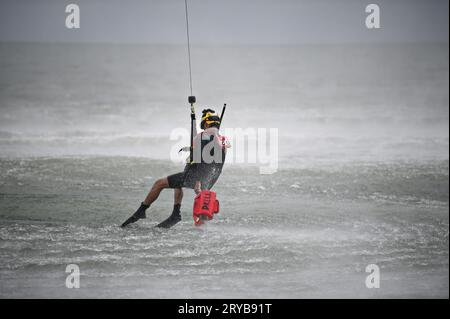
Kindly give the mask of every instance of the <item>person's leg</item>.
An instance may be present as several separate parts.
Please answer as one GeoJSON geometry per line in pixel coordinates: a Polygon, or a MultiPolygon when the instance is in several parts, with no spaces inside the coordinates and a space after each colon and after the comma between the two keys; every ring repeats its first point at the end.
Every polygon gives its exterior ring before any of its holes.
{"type": "Polygon", "coordinates": [[[180,209],[183,196],[183,192],[182,188],[175,188],[174,191],[174,207],[171,215],[165,220],[156,226],[158,227],[165,228],[169,228],[173,226],[180,221],[181,221],[181,213],[180,209]]]}
{"type": "Polygon", "coordinates": [[[182,188],[176,188],[178,189],[174,189],[174,205],[177,205],[178,203],[180,206],[183,198],[183,192],[182,188]]]}
{"type": "Polygon", "coordinates": [[[178,189],[174,189],[174,205],[172,215],[174,214],[179,215],[181,221],[181,212],[180,210],[183,197],[183,192],[182,188],[176,188],[178,189]]]}
{"type": "Polygon", "coordinates": [[[143,202],[144,205],[149,206],[157,199],[161,191],[165,188],[169,188],[169,185],[167,177],[163,177],[165,178],[158,179],[154,184],[146,197],[143,202]]]}
{"type": "Polygon", "coordinates": [[[168,188],[169,186],[168,178],[164,177],[157,180],[153,185],[150,191],[135,213],[122,224],[121,227],[124,227],[131,223],[133,223],[140,219],[146,218],[146,214],[145,212],[150,206],[158,197],[163,188],[168,188]]]}

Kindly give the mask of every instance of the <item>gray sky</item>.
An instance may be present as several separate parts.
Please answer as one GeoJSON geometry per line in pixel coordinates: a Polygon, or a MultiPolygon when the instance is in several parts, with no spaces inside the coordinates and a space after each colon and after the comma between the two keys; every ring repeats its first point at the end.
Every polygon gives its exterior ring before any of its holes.
{"type": "MultiPolygon", "coordinates": [[[[410,42],[448,42],[449,32],[449,0],[339,0],[240,0],[189,0],[190,16],[191,40],[193,44],[211,44],[218,45],[241,44],[247,45],[262,44],[275,45],[311,43],[410,42]],[[377,3],[381,9],[381,30],[368,30],[365,26],[365,6],[370,3],[377,3]]],[[[0,41],[67,42],[157,43],[182,44],[186,42],[184,7],[184,0],[47,0],[0,0],[0,41]],[[65,6],[70,3],[75,3],[80,6],[81,16],[81,28],[69,30],[65,26],[65,6]]]]}

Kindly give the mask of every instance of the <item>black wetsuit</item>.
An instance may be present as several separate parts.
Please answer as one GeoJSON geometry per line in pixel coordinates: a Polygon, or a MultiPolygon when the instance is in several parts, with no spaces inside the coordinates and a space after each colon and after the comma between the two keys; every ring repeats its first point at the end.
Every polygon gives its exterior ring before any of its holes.
{"type": "Polygon", "coordinates": [[[187,163],[183,172],[178,173],[168,176],[169,188],[180,188],[185,187],[194,189],[197,181],[201,181],[201,189],[211,189],[221,174],[225,159],[225,153],[224,138],[217,133],[217,134],[204,131],[196,136],[194,143],[194,149],[199,142],[201,146],[201,150],[198,154],[203,154],[204,148],[210,143],[217,143],[217,150],[221,151],[220,154],[214,157],[214,147],[211,148],[209,154],[213,158],[217,158],[217,161],[207,161],[200,155],[200,159],[194,159],[194,163],[187,163]]]}

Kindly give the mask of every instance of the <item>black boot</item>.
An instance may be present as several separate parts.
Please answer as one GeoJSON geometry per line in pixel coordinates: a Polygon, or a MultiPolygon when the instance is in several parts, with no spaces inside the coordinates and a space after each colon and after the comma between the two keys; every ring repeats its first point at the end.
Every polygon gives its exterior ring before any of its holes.
{"type": "Polygon", "coordinates": [[[180,204],[175,204],[174,207],[172,214],[165,220],[156,226],[156,227],[165,228],[169,228],[173,226],[178,223],[181,219],[180,204]]]}
{"type": "Polygon", "coordinates": [[[146,214],[145,212],[148,207],[149,209],[149,205],[145,205],[144,203],[141,203],[141,205],[136,212],[121,225],[121,227],[124,227],[131,223],[133,223],[140,219],[142,219],[146,218],[146,214]]]}

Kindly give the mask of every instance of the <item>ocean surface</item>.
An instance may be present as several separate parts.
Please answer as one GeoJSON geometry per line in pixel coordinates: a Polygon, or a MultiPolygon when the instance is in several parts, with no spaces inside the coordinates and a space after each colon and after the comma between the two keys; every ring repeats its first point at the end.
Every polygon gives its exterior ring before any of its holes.
{"type": "Polygon", "coordinates": [[[261,163],[239,163],[230,155],[221,177],[214,188],[221,203],[221,212],[203,227],[194,227],[192,216],[193,191],[185,190],[181,222],[171,229],[153,228],[172,212],[173,191],[165,190],[147,212],[147,218],[124,230],[118,227],[137,208],[156,178],[180,171],[184,164],[171,161],[169,153],[176,141],[169,139],[174,129],[189,130],[188,81],[185,46],[163,46],[94,44],[34,44],[0,43],[0,298],[208,298],[449,298],[449,45],[308,45],[296,47],[197,47],[192,49],[194,89],[198,101],[197,112],[207,105],[219,111],[223,103],[228,103],[223,129],[278,128],[277,171],[270,175],[260,175],[261,163]],[[81,270],[80,289],[65,288],[68,264],[77,264],[81,270]],[[365,284],[368,264],[380,266],[380,289],[368,289],[365,284]]]}

